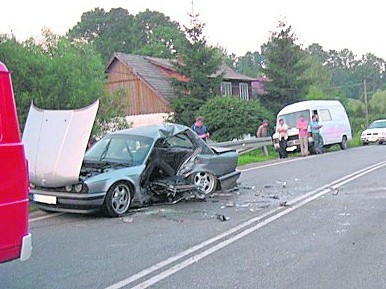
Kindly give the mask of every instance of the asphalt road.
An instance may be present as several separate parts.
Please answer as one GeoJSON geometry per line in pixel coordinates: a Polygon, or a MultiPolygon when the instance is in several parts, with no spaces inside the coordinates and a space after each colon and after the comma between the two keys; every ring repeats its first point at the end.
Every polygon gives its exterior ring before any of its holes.
{"type": "Polygon", "coordinates": [[[0,289],[34,288],[206,288],[386,288],[386,208],[386,146],[375,145],[302,158],[275,161],[242,168],[239,190],[229,193],[221,192],[203,202],[185,202],[174,205],[158,205],[135,210],[123,218],[112,219],[97,215],[92,216],[36,213],[31,215],[30,224],[34,248],[32,258],[24,263],[16,261],[0,265],[0,289]]]}

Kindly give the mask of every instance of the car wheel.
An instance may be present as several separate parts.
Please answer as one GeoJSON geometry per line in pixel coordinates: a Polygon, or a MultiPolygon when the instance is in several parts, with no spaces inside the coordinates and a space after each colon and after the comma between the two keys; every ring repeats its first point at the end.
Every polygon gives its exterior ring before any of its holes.
{"type": "Polygon", "coordinates": [[[348,148],[347,137],[345,136],[343,136],[342,141],[340,144],[341,149],[344,150],[348,148]]]}
{"type": "Polygon", "coordinates": [[[217,179],[213,174],[206,172],[198,172],[193,175],[192,180],[193,184],[194,184],[199,187],[205,195],[215,192],[217,185],[217,179]]]}
{"type": "Polygon", "coordinates": [[[132,192],[131,188],[127,183],[123,182],[119,182],[110,187],[106,195],[105,202],[105,209],[107,214],[112,217],[118,217],[123,215],[129,210],[131,202],[132,192]]]}
{"type": "Polygon", "coordinates": [[[368,142],[364,142],[361,144],[365,145],[368,145],[368,142]]]}

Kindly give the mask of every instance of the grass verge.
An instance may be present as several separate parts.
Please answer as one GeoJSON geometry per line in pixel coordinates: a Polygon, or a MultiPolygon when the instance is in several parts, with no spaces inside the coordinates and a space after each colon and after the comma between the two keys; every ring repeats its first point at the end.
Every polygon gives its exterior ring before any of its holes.
{"type": "Polygon", "coordinates": [[[39,210],[36,205],[31,202],[29,204],[29,213],[36,211],[38,211],[39,210]]]}
{"type": "Polygon", "coordinates": [[[240,166],[252,163],[261,162],[278,158],[278,154],[273,147],[269,146],[268,149],[268,156],[264,155],[262,148],[258,148],[248,153],[239,156],[238,159],[238,166],[240,166]]]}

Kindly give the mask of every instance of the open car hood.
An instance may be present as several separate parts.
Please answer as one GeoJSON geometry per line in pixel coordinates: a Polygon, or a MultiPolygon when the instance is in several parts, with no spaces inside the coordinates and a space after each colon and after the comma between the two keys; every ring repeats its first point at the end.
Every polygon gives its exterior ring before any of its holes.
{"type": "Polygon", "coordinates": [[[23,142],[25,146],[25,150],[28,161],[30,181],[37,186],[50,187],[57,187],[77,183],[84,155],[99,105],[98,100],[89,106],[81,109],[73,110],[46,110],[38,109],[32,103],[28,116],[23,134],[23,142]]]}

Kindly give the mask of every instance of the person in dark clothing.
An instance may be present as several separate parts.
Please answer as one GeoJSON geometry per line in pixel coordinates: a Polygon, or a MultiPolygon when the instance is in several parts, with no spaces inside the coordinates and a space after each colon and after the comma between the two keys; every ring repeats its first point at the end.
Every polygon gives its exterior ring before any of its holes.
{"type": "Polygon", "coordinates": [[[204,123],[204,120],[202,116],[198,116],[200,117],[197,117],[195,122],[192,126],[191,129],[198,134],[199,137],[205,141],[209,138],[210,135],[208,131],[207,133],[207,129],[206,126],[202,123],[204,123]]]}

